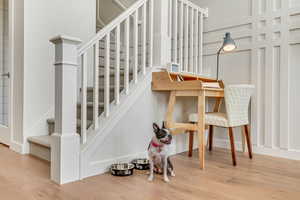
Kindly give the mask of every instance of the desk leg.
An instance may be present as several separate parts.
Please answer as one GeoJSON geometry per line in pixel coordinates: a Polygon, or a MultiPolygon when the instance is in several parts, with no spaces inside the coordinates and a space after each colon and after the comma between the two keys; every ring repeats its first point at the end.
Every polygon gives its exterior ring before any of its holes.
{"type": "Polygon", "coordinates": [[[213,112],[220,112],[221,104],[222,106],[222,100],[224,99],[220,98],[216,98],[216,102],[215,103],[213,112]]]}
{"type": "Polygon", "coordinates": [[[199,152],[200,168],[203,169],[205,168],[205,91],[200,91],[200,95],[198,97],[198,122],[197,124],[198,128],[199,146],[199,152]]]}
{"type": "Polygon", "coordinates": [[[169,128],[170,128],[171,125],[173,121],[173,116],[174,108],[176,101],[176,93],[175,91],[171,91],[169,99],[168,108],[166,116],[166,127],[169,128]]]}

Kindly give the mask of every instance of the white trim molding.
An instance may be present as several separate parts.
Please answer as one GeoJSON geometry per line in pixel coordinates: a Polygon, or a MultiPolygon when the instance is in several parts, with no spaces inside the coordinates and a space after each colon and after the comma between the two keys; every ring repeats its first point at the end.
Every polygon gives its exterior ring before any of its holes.
{"type": "MultiPolygon", "coordinates": [[[[298,150],[293,150],[291,149],[288,151],[277,148],[270,148],[261,146],[253,145],[253,152],[256,154],[265,155],[274,157],[278,157],[288,159],[296,160],[300,160],[300,151],[298,150]]],[[[225,149],[230,149],[230,143],[228,140],[224,139],[214,139],[214,146],[217,147],[225,149]]],[[[243,150],[243,146],[241,142],[236,142],[236,150],[242,152],[243,150]]],[[[255,159],[255,154],[254,157],[255,159]]]]}
{"type": "Polygon", "coordinates": [[[26,152],[25,148],[24,150],[24,145],[20,143],[13,141],[11,141],[10,144],[10,149],[15,152],[22,154],[25,154],[26,152]]]}
{"type": "MultiPolygon", "coordinates": [[[[147,151],[143,152],[117,157],[115,158],[98,161],[90,162],[89,165],[88,170],[86,173],[86,177],[88,177],[97,175],[105,173],[109,171],[110,169],[109,167],[113,164],[117,163],[121,163],[130,162],[134,159],[139,158],[147,158],[147,151]]],[[[86,178],[85,177],[81,177],[84,178],[86,178]]]]}

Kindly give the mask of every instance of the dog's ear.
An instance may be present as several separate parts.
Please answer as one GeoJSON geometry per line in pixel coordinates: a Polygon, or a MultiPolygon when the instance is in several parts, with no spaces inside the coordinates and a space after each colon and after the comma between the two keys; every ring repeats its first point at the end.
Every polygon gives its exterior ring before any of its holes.
{"type": "Polygon", "coordinates": [[[162,124],[162,128],[165,129],[166,128],[165,123],[165,121],[163,121],[162,124]]]}
{"type": "Polygon", "coordinates": [[[155,133],[158,133],[160,129],[158,125],[155,123],[153,123],[153,129],[155,133]]]}

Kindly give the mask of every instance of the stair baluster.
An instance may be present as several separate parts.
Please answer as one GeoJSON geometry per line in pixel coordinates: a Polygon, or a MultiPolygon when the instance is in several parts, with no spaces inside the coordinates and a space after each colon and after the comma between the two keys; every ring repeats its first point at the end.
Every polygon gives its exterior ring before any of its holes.
{"type": "Polygon", "coordinates": [[[180,71],[188,72],[197,74],[201,74],[202,72],[203,39],[203,18],[208,16],[208,9],[203,9],[198,6],[187,0],[175,0],[169,5],[172,5],[171,13],[170,17],[170,21],[172,33],[171,35],[172,39],[172,62],[180,64],[180,71]]]}

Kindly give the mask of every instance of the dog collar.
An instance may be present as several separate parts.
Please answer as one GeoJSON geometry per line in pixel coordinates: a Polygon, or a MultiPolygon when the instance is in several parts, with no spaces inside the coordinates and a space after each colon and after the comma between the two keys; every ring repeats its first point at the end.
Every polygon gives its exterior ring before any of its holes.
{"type": "Polygon", "coordinates": [[[163,147],[163,145],[162,144],[158,144],[153,141],[152,140],[151,144],[153,147],[158,148],[163,147]]]}

